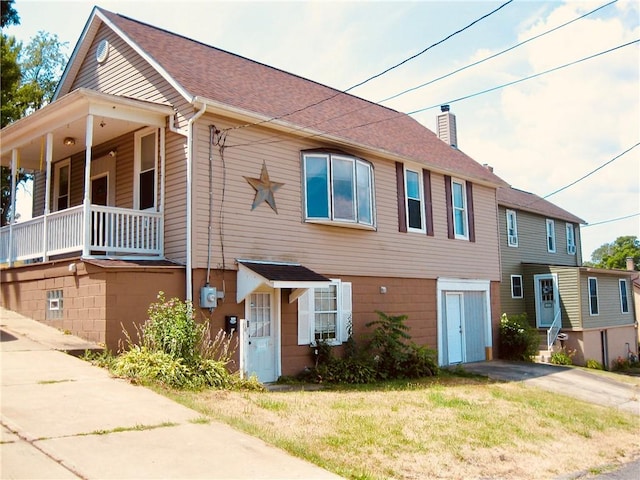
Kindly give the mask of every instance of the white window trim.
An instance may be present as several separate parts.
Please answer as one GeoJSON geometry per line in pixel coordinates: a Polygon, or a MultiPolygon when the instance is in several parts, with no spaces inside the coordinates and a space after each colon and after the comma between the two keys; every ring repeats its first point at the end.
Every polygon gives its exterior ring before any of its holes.
{"type": "Polygon", "coordinates": [[[516,211],[507,209],[506,212],[506,221],[507,239],[507,243],[509,247],[518,247],[518,235],[517,220],[517,216],[516,211]],[[514,235],[510,235],[510,217],[512,217],[513,221],[514,229],[514,235]]]}
{"type": "Polygon", "coordinates": [[[626,279],[619,279],[619,290],[620,302],[621,314],[630,314],[630,301],[629,294],[628,283],[626,279]],[[623,300],[622,296],[623,288],[623,284],[624,286],[624,291],[626,292],[627,306],[627,310],[625,311],[623,307],[623,300]]]}
{"type": "Polygon", "coordinates": [[[466,181],[452,177],[451,182],[451,203],[453,219],[452,217],[454,234],[455,239],[468,240],[469,238],[468,206],[466,191],[466,181]],[[460,184],[462,189],[463,208],[456,208],[454,199],[455,197],[454,184],[460,184]],[[456,227],[456,210],[460,210],[463,212],[464,226],[465,233],[463,234],[458,233],[456,227]]]}
{"type": "Polygon", "coordinates": [[[595,277],[588,277],[588,296],[589,308],[590,316],[599,316],[600,305],[599,304],[599,296],[598,279],[595,277]],[[596,293],[595,295],[597,307],[597,313],[593,313],[591,299],[591,280],[595,281],[595,287],[596,293]]]}
{"type": "Polygon", "coordinates": [[[67,198],[67,208],[71,207],[70,206],[70,198],[71,176],[71,165],[70,158],[54,163],[54,180],[53,211],[58,211],[58,202],[60,195],[60,171],[63,167],[68,166],[67,190],[66,194],[67,198]]]}
{"type": "Polygon", "coordinates": [[[424,183],[422,179],[422,169],[407,168],[405,165],[404,174],[405,201],[406,219],[407,232],[426,233],[426,221],[425,208],[424,187],[424,183]],[[419,198],[417,199],[420,203],[421,228],[411,227],[409,223],[409,202],[408,189],[407,172],[415,173],[418,177],[419,198]]]}
{"type": "Polygon", "coordinates": [[[369,162],[358,157],[342,154],[325,153],[321,151],[315,152],[310,152],[302,153],[302,173],[303,195],[302,199],[303,203],[304,219],[305,223],[314,223],[328,225],[370,230],[376,230],[375,182],[373,165],[369,162]],[[326,158],[328,178],[327,193],[329,205],[328,206],[328,217],[313,217],[309,216],[308,207],[308,202],[306,186],[307,181],[306,164],[307,157],[321,157],[326,158]],[[334,172],[333,159],[352,161],[354,194],[353,207],[355,216],[355,220],[345,219],[335,217],[334,200],[334,172]],[[359,219],[358,198],[357,164],[365,166],[368,170],[369,174],[368,183],[369,199],[371,219],[370,223],[359,219]]]}
{"type": "Polygon", "coordinates": [[[511,280],[511,298],[516,299],[520,299],[524,298],[524,294],[523,277],[522,275],[512,275],[510,276],[511,280]],[[514,296],[514,278],[518,278],[520,281],[520,289],[521,293],[520,296],[514,296]]]}
{"type": "MultiPolygon", "coordinates": [[[[348,340],[352,327],[352,284],[349,282],[344,282],[339,279],[331,279],[331,285],[336,285],[337,301],[336,330],[336,338],[327,342],[330,345],[340,345],[348,340]]],[[[298,345],[315,345],[315,310],[314,306],[315,296],[315,288],[309,288],[305,293],[298,298],[298,345]]]]}
{"type": "Polygon", "coordinates": [[[154,153],[154,197],[153,206],[146,209],[148,211],[153,211],[157,210],[158,194],[158,132],[156,128],[148,127],[137,131],[134,135],[134,190],[133,207],[136,211],[140,209],[140,184],[141,164],[141,139],[149,135],[154,134],[156,147],[154,153]]]}
{"type": "Polygon", "coordinates": [[[554,220],[550,219],[546,219],[546,237],[547,251],[550,253],[556,253],[556,241],[555,228],[555,224],[554,220]],[[552,240],[552,244],[550,247],[550,240],[552,240]]]}
{"type": "Polygon", "coordinates": [[[566,223],[567,250],[568,255],[575,255],[577,250],[576,244],[575,233],[575,226],[571,223],[566,223]]]}

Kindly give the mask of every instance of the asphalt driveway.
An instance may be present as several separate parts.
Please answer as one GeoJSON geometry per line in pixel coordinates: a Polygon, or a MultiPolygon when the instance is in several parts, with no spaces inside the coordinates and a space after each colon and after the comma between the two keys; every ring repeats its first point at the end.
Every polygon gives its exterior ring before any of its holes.
{"type": "Polygon", "coordinates": [[[640,416],[640,379],[634,383],[620,381],[573,367],[567,367],[548,364],[494,360],[495,361],[465,364],[464,369],[469,372],[487,376],[492,379],[503,381],[519,381],[546,390],[600,405],[614,407],[640,416]]]}

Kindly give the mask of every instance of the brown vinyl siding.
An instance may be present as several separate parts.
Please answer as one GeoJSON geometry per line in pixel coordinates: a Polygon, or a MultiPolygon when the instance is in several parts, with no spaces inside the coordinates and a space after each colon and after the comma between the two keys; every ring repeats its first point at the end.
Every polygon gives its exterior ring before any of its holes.
{"type": "Polygon", "coordinates": [[[164,221],[164,245],[166,258],[182,263],[186,262],[186,162],[184,158],[186,150],[186,137],[167,131],[165,153],[167,159],[166,164],[164,221]]]}
{"type": "MultiPolygon", "coordinates": [[[[279,136],[278,142],[264,143],[265,137],[274,135],[265,129],[254,127],[230,131],[226,139],[227,147],[224,151],[226,170],[224,172],[218,148],[213,148],[214,206],[213,265],[226,265],[228,269],[237,258],[297,261],[317,271],[356,275],[389,275],[408,278],[436,278],[440,276],[498,280],[499,276],[498,248],[495,241],[496,223],[495,190],[478,184],[473,189],[476,224],[476,243],[448,239],[443,175],[431,172],[434,236],[398,232],[398,211],[396,169],[395,162],[352,150],[346,151],[372,163],[374,170],[376,231],[307,223],[303,222],[303,207],[300,151],[315,148],[339,148],[335,144],[279,136]],[[264,202],[251,211],[255,192],[244,177],[258,178],[264,161],[271,180],[285,184],[275,193],[278,215],[264,202]],[[222,225],[220,213],[223,175],[226,180],[222,225]],[[221,259],[220,226],[224,240],[225,260],[221,259]]],[[[231,126],[221,120],[207,116],[198,121],[194,170],[194,267],[205,267],[207,252],[209,125],[214,124],[220,129],[231,126]]]]}

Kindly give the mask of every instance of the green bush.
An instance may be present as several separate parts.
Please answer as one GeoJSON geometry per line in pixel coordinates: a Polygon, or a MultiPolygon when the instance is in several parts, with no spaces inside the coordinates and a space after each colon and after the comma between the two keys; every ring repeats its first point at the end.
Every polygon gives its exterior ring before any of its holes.
{"type": "Polygon", "coordinates": [[[107,367],[114,375],[127,378],[134,382],[144,384],[155,384],[178,389],[227,388],[243,387],[253,389],[262,388],[255,379],[241,380],[238,375],[229,373],[227,367],[232,361],[237,341],[233,344],[232,339],[221,330],[211,339],[209,322],[197,323],[191,303],[174,298],[167,301],[161,291],[155,303],[151,304],[148,310],[148,318],[138,332],[138,343],[133,342],[128,332],[124,331],[127,341],[126,349],[116,357],[107,353],[88,359],[95,363],[107,367]]]}
{"type": "Polygon", "coordinates": [[[539,335],[536,329],[531,326],[528,322],[526,314],[508,316],[504,313],[501,318],[499,334],[499,355],[501,359],[532,361],[533,357],[537,354],[540,341],[539,335]]]}
{"type": "Polygon", "coordinates": [[[377,311],[379,319],[366,325],[375,327],[368,342],[364,348],[359,348],[351,336],[346,344],[344,358],[335,357],[333,346],[326,342],[319,342],[311,348],[315,359],[315,366],[302,373],[299,378],[306,381],[334,383],[362,384],[383,380],[414,378],[436,375],[439,373],[436,352],[423,346],[419,346],[410,341],[410,336],[407,332],[408,328],[404,323],[407,315],[391,316],[377,311]]]}
{"type": "Polygon", "coordinates": [[[592,359],[588,359],[586,362],[586,368],[600,370],[604,370],[604,366],[599,362],[596,360],[592,359]]]}
{"type": "Polygon", "coordinates": [[[564,347],[560,350],[552,353],[551,356],[550,363],[557,365],[572,365],[573,363],[572,359],[575,354],[575,350],[569,350],[564,347]]]}

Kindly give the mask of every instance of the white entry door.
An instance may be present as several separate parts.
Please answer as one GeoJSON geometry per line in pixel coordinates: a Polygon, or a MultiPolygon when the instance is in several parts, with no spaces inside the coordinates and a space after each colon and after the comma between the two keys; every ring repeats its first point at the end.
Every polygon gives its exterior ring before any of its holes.
{"type": "Polygon", "coordinates": [[[274,322],[274,311],[272,299],[272,293],[261,293],[250,294],[246,307],[247,334],[246,370],[248,375],[256,375],[261,383],[277,381],[276,373],[275,336],[276,322],[274,322]]]}
{"type": "Polygon", "coordinates": [[[543,274],[534,276],[536,304],[536,319],[538,328],[545,328],[550,327],[553,323],[556,315],[560,313],[559,297],[557,277],[555,274],[543,274]]]}
{"type": "Polygon", "coordinates": [[[446,325],[447,339],[448,364],[455,364],[463,362],[463,302],[463,294],[458,292],[446,292],[445,297],[446,325]]]}

